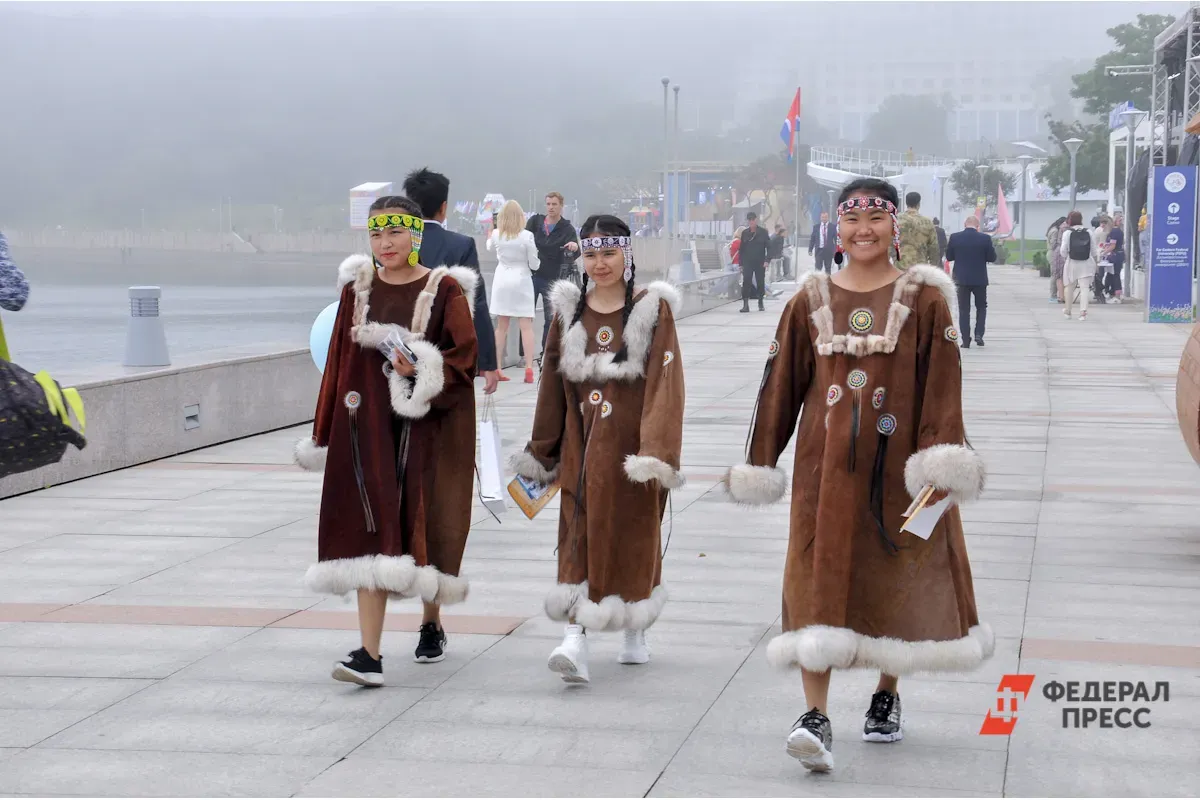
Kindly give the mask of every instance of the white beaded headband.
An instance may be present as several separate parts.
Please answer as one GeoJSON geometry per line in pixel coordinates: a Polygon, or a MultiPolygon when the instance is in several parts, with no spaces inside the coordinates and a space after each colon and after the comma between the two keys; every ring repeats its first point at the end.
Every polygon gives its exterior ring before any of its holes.
{"type": "Polygon", "coordinates": [[[581,239],[581,248],[583,252],[612,248],[619,248],[623,252],[626,270],[630,269],[633,263],[632,240],[630,236],[599,236],[581,239]]]}

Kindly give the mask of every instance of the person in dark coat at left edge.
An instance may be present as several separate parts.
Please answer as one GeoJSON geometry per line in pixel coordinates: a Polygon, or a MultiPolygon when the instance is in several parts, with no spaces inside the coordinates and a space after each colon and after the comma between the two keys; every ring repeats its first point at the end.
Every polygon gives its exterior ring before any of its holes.
{"type": "Polygon", "coordinates": [[[461,266],[470,268],[479,274],[480,289],[474,295],[474,323],[478,345],[477,373],[485,379],[485,394],[496,392],[500,376],[496,353],[495,338],[475,242],[472,237],[445,229],[450,181],[445,175],[422,168],[409,173],[403,183],[404,194],[416,203],[421,209],[425,224],[420,253],[421,263],[431,268],[461,266]]]}

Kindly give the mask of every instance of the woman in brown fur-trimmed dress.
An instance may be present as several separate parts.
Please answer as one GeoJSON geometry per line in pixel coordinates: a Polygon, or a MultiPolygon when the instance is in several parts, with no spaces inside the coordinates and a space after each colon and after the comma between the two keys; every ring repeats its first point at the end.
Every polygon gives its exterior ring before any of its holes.
{"type": "Polygon", "coordinates": [[[813,771],[832,768],[832,728],[825,714],[831,668],[866,668],[880,671],[880,680],[868,712],[863,737],[868,742],[893,742],[902,738],[898,677],[918,672],[971,670],[993,654],[992,629],[979,621],[958,505],[980,495],[986,475],[982,460],[966,441],[962,417],[959,339],[950,311],[955,288],[943,271],[928,265],[896,270],[888,255],[900,246],[896,217],[897,193],[889,183],[865,178],[847,185],[838,204],[839,247],[844,246],[850,265],[832,277],[809,272],[783,314],[769,352],[746,464],[732,468],[726,480],[729,492],[739,503],[762,504],[780,500],[789,486],[786,472],[776,466],[799,421],[783,597],[783,633],[770,643],[767,656],[775,667],[801,669],[808,708],[788,736],[788,752],[813,771]],[[935,488],[934,502],[948,495],[953,500],[927,541],[901,529],[909,502],[927,486],[935,488]]]}
{"type": "Polygon", "coordinates": [[[558,583],[544,601],[548,617],[568,623],[563,643],[551,655],[548,666],[569,683],[589,682],[586,630],[624,631],[624,644],[618,659],[622,664],[644,664],[650,659],[644,632],[656,621],[668,596],[661,582],[661,526],[670,491],[685,484],[679,469],[684,405],[684,382],[673,313],[680,297],[671,285],[653,281],[645,290],[635,292],[630,230],[619,218],[605,215],[588,218],[581,231],[584,268],[595,287],[590,293],[565,280],[552,290],[553,321],[547,341],[532,436],[526,450],[513,459],[514,472],[530,480],[562,486],[558,539],[558,583]]]}
{"type": "Polygon", "coordinates": [[[350,256],[339,268],[339,285],[343,286],[316,409],[313,436],[296,444],[296,462],[305,469],[325,470],[319,524],[318,562],[309,568],[305,581],[314,591],[342,595],[356,590],[363,646],[334,668],[333,678],[372,687],[383,684],[379,647],[388,597],[420,597],[425,607],[415,659],[419,662],[441,661],[447,639],[440,622],[440,606],[464,601],[469,585],[459,572],[470,524],[475,454],[474,382],[477,345],[472,315],[477,273],[465,268],[428,269],[417,262],[423,222],[417,205],[404,197],[384,197],[372,204],[368,225],[373,256],[350,256]],[[416,357],[413,364],[392,344],[398,336],[416,357]]]}

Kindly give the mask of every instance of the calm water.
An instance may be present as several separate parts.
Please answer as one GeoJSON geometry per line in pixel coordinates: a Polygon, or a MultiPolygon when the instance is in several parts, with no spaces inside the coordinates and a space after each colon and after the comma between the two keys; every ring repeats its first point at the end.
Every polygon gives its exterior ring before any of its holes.
{"type": "Polygon", "coordinates": [[[337,299],[336,272],[340,259],[335,255],[264,256],[223,254],[136,252],[123,261],[119,252],[15,249],[13,258],[29,277],[32,286],[29,304],[19,313],[3,312],[4,327],[14,361],[29,370],[48,369],[61,383],[92,376],[110,366],[116,376],[123,356],[129,308],[127,288],[133,285],[159,285],[163,291],[160,311],[172,360],[230,347],[252,346],[264,352],[307,347],[309,331],[318,312],[337,299]]]}

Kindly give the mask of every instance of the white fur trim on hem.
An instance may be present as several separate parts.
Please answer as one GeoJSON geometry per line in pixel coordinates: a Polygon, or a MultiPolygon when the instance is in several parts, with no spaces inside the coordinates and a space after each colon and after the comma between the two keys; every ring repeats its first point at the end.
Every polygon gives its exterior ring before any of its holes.
{"type": "Polygon", "coordinates": [[[628,478],[635,483],[647,483],[655,479],[663,487],[667,489],[678,489],[685,485],[686,481],[682,473],[656,457],[630,454],[626,457],[624,463],[624,470],[628,478]]]}
{"type": "Polygon", "coordinates": [[[432,400],[443,391],[445,380],[442,354],[434,344],[418,339],[407,342],[417,357],[416,374],[412,379],[404,379],[393,369],[387,371],[392,410],[398,415],[410,419],[419,419],[424,417],[430,410],[432,400]]]}
{"type": "Polygon", "coordinates": [[[963,445],[941,443],[913,453],[907,461],[905,468],[905,483],[909,494],[915,498],[926,485],[948,492],[954,503],[960,505],[976,500],[985,489],[987,476],[986,465],[977,452],[963,445]]]}
{"type": "Polygon", "coordinates": [[[679,291],[671,284],[661,281],[652,281],[633,306],[621,338],[626,349],[626,361],[614,362],[616,352],[587,353],[588,336],[581,322],[573,324],[574,314],[580,298],[580,288],[571,281],[558,281],[551,288],[551,305],[559,321],[561,347],[559,368],[569,381],[576,383],[592,381],[603,383],[613,380],[629,382],[644,377],[647,358],[655,330],[663,313],[661,307],[665,302],[674,314],[681,302],[679,291]]]}
{"type": "Polygon", "coordinates": [[[547,485],[551,484],[558,479],[558,466],[551,470],[547,470],[529,451],[523,451],[512,456],[509,461],[509,466],[516,475],[547,485]]]}
{"type": "Polygon", "coordinates": [[[726,491],[734,501],[747,505],[768,505],[781,499],[788,491],[788,475],[785,470],[775,467],[764,467],[745,464],[732,467],[723,480],[726,491]]]}
{"type": "Polygon", "coordinates": [[[823,672],[829,669],[874,669],[891,676],[904,676],[919,672],[966,672],[977,668],[994,654],[994,635],[989,625],[982,623],[969,629],[967,637],[943,641],[930,640],[911,642],[893,638],[867,636],[845,628],[816,625],[784,633],[772,639],[767,648],[767,658],[772,667],[782,670],[800,668],[813,672],[823,672]]]}
{"type": "Polygon", "coordinates": [[[654,624],[668,599],[666,588],[661,584],[653,589],[648,599],[629,602],[616,595],[608,595],[598,602],[590,602],[587,581],[580,584],[557,584],[546,597],[544,604],[545,612],[550,619],[561,621],[570,619],[587,629],[598,631],[645,630],[654,624]]]}
{"type": "Polygon", "coordinates": [[[328,448],[316,445],[315,441],[310,436],[297,441],[294,447],[294,462],[304,470],[315,472],[323,472],[325,468],[328,448]]]}
{"type": "Polygon", "coordinates": [[[419,597],[425,602],[449,605],[463,602],[469,594],[469,581],[464,577],[445,574],[432,565],[417,566],[412,556],[367,555],[361,557],[323,561],[310,565],[304,580],[309,589],[317,593],[343,595],[360,589],[388,591],[390,595],[404,598],[419,597]]]}

